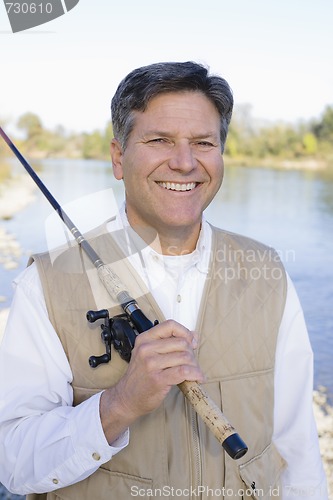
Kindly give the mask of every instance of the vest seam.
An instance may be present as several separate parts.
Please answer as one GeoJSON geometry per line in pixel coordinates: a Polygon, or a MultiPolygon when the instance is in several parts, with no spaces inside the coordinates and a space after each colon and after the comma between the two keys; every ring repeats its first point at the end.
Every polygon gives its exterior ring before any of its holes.
{"type": "Polygon", "coordinates": [[[246,378],[250,378],[271,373],[274,372],[274,366],[272,367],[267,369],[255,371],[241,373],[236,375],[231,375],[223,377],[216,377],[210,378],[201,384],[203,385],[207,384],[211,382],[222,382],[232,380],[236,380],[246,378]]]}

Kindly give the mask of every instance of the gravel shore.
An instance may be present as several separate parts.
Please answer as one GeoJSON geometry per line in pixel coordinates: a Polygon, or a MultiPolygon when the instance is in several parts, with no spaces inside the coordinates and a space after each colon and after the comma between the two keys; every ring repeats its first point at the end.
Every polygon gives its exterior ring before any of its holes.
{"type": "MultiPolygon", "coordinates": [[[[22,250],[19,245],[14,236],[6,232],[4,228],[1,224],[1,219],[8,219],[12,217],[34,199],[34,188],[31,182],[24,175],[4,183],[0,183],[0,265],[7,269],[14,269],[17,265],[17,261],[21,254],[22,250]]],[[[313,405],[318,431],[321,452],[329,486],[330,496],[330,500],[333,500],[333,408],[328,405],[325,388],[319,388],[314,392],[313,405]]],[[[0,296],[0,343],[2,338],[4,328],[8,314],[8,309],[1,309],[1,302],[5,298],[0,296]]],[[[11,500],[25,498],[15,495],[11,495],[0,483],[0,500],[11,500]]]]}
{"type": "Polygon", "coordinates": [[[35,194],[36,187],[27,175],[21,174],[23,175],[18,175],[0,183],[0,219],[10,219],[18,212],[35,199],[35,194]]]}
{"type": "Polygon", "coordinates": [[[329,495],[330,500],[333,500],[333,407],[327,404],[327,397],[325,392],[325,388],[319,388],[319,390],[314,391],[313,406],[316,423],[318,432],[320,449],[324,467],[327,476],[328,486],[330,497],[329,495]]]}

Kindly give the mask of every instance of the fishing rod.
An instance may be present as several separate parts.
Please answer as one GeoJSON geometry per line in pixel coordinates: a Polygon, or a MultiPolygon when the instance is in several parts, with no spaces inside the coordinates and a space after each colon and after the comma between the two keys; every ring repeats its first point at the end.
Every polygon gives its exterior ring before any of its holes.
{"type": "MultiPolygon", "coordinates": [[[[109,362],[111,358],[111,343],[112,339],[116,349],[121,351],[122,346],[118,343],[120,338],[120,344],[124,341],[124,337],[128,337],[126,341],[125,352],[122,357],[129,362],[130,356],[128,350],[133,348],[136,335],[152,328],[157,323],[152,323],[144,314],[135,300],[130,295],[125,286],[110,266],[105,264],[62,208],[44,184],[1,127],[0,134],[4,140],[55,210],[77,242],[86,254],[97,270],[99,278],[112,299],[118,302],[125,314],[109,320],[108,310],[96,311],[88,311],[87,316],[88,321],[92,322],[102,318],[108,318],[110,328],[102,326],[102,338],[106,346],[106,354],[97,357],[92,355],[89,360],[90,366],[94,368],[100,364],[109,362]],[[126,316],[128,322],[124,325],[120,316],[126,316]],[[121,330],[119,338],[117,336],[119,328],[121,330]],[[133,334],[133,326],[136,331],[133,334]]],[[[211,399],[203,388],[195,381],[185,381],[177,385],[179,388],[231,458],[239,460],[248,450],[247,446],[218,407],[211,399]]]]}

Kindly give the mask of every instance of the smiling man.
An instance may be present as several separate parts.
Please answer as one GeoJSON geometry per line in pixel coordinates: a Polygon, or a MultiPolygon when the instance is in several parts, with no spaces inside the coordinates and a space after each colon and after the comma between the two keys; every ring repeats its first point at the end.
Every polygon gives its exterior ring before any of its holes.
{"type": "Polygon", "coordinates": [[[206,68],[193,62],[156,64],[134,70],[121,82],[112,101],[113,136],[111,150],[114,176],[125,185],[125,202],[118,217],[91,235],[92,245],[105,263],[113,262],[146,316],[160,323],[137,336],[129,364],[112,351],[111,362],[91,369],[86,359],[100,347],[99,325],[86,323],[85,312],[93,307],[108,307],[110,318],[122,312],[120,306],[109,301],[80,249],[73,247],[56,256],[36,255],[33,262],[16,281],[16,291],[0,355],[0,399],[0,479],[15,493],[45,494],[48,499],[119,499],[132,497],[229,498],[326,500],[327,493],[312,410],[312,352],[297,294],[275,251],[256,241],[211,226],[202,215],[221,186],[224,168],[222,155],[233,108],[232,92],[224,78],[209,75],[206,68]],[[248,453],[236,461],[229,457],[175,385],[187,380],[200,382],[236,428],[248,446],[248,453]]]}

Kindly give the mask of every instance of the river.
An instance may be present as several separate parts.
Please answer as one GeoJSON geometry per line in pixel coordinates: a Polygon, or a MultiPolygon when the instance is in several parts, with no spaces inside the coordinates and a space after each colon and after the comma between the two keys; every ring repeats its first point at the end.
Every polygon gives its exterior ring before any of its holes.
{"type": "MultiPolygon", "coordinates": [[[[315,356],[315,387],[321,385],[327,387],[331,403],[333,396],[333,218],[333,175],[323,171],[283,170],[248,167],[226,166],[224,183],[213,203],[206,211],[206,218],[217,226],[252,237],[276,248],[296,286],[304,311],[315,356]]],[[[76,223],[81,229],[89,219],[103,216],[102,211],[95,217],[100,199],[104,207],[113,197],[118,205],[124,197],[122,183],[114,180],[109,162],[74,160],[45,160],[31,162],[52,193],[62,205],[94,192],[93,199],[83,199],[76,223]]],[[[0,267],[1,294],[8,298],[0,307],[8,307],[12,298],[11,280],[26,264],[28,253],[45,249],[50,240],[45,237],[45,222],[50,220],[52,209],[41,193],[36,190],[36,200],[10,220],[1,222],[8,232],[15,234],[25,252],[20,260],[18,269],[7,271],[0,267]]],[[[13,165],[14,172],[22,172],[22,167],[14,160],[13,165]]]]}

